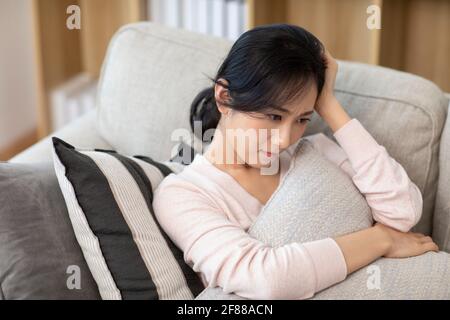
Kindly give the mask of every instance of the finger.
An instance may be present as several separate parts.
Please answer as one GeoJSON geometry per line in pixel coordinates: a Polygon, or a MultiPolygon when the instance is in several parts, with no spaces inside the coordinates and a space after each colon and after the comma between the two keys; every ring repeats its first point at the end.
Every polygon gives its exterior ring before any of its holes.
{"type": "Polygon", "coordinates": [[[421,238],[420,239],[420,240],[422,243],[433,242],[433,239],[429,236],[425,236],[421,238]]]}
{"type": "Polygon", "coordinates": [[[424,250],[429,251],[433,251],[438,252],[439,250],[438,246],[433,242],[425,242],[427,243],[423,243],[423,246],[424,250]]]}
{"type": "Polygon", "coordinates": [[[325,48],[324,53],[323,51],[323,56],[326,61],[329,62],[333,59],[329,51],[325,48]]]}
{"type": "Polygon", "coordinates": [[[326,51],[326,52],[328,56],[330,59],[334,59],[330,52],[327,50],[326,51]]]}

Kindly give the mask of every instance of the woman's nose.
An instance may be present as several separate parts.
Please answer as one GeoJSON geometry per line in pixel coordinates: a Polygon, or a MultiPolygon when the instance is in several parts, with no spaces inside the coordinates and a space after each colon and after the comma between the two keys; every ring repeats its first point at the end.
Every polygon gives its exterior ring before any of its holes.
{"type": "Polygon", "coordinates": [[[290,129],[288,128],[279,128],[278,130],[277,128],[275,134],[272,134],[272,144],[273,146],[278,148],[278,150],[274,150],[273,152],[280,152],[290,146],[290,129]]]}

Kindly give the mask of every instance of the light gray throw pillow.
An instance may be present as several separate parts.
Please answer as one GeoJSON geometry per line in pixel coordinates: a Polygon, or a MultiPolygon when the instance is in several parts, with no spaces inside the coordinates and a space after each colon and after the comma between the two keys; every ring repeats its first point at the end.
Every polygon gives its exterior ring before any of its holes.
{"type": "MultiPolygon", "coordinates": [[[[262,210],[256,221],[249,230],[249,234],[265,243],[275,247],[294,242],[305,242],[347,234],[369,227],[373,224],[371,211],[365,199],[347,174],[319,153],[307,139],[301,139],[295,150],[291,165],[280,185],[262,210]]],[[[314,299],[450,299],[450,254],[430,252],[420,256],[403,259],[380,258],[369,265],[351,274],[344,281],[315,294],[314,299]]],[[[206,289],[195,299],[244,299],[236,295],[224,293],[220,287],[206,289]]]]}

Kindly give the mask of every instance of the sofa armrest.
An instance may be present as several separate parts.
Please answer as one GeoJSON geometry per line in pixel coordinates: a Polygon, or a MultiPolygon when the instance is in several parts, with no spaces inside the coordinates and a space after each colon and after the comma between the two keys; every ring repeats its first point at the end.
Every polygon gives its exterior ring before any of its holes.
{"type": "Polygon", "coordinates": [[[79,148],[85,148],[89,149],[93,148],[112,149],[112,148],[99,134],[96,128],[96,110],[92,110],[63,128],[53,133],[9,160],[9,162],[20,163],[39,162],[52,161],[51,144],[51,137],[56,136],[79,148]]]}
{"type": "Polygon", "coordinates": [[[433,218],[433,230],[432,237],[442,251],[450,252],[450,93],[445,94],[449,99],[449,107],[445,125],[442,133],[440,142],[439,165],[439,176],[438,185],[435,203],[435,208],[433,218]]]}

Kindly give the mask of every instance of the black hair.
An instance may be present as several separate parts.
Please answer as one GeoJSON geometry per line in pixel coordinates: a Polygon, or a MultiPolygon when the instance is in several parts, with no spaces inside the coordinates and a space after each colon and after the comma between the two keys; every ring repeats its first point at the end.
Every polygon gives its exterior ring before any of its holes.
{"type": "Polygon", "coordinates": [[[287,24],[270,24],[256,27],[243,33],[235,42],[220,67],[215,77],[209,79],[213,82],[212,87],[204,88],[193,100],[190,110],[190,126],[194,132],[194,121],[202,121],[202,133],[209,129],[216,129],[222,114],[218,111],[214,95],[214,85],[218,84],[227,89],[230,100],[220,103],[235,110],[243,112],[260,112],[270,109],[279,109],[299,96],[310,83],[315,83],[319,95],[324,85],[326,68],[323,45],[314,35],[299,26],[287,24]],[[228,81],[228,85],[219,81],[220,77],[228,81]]]}

